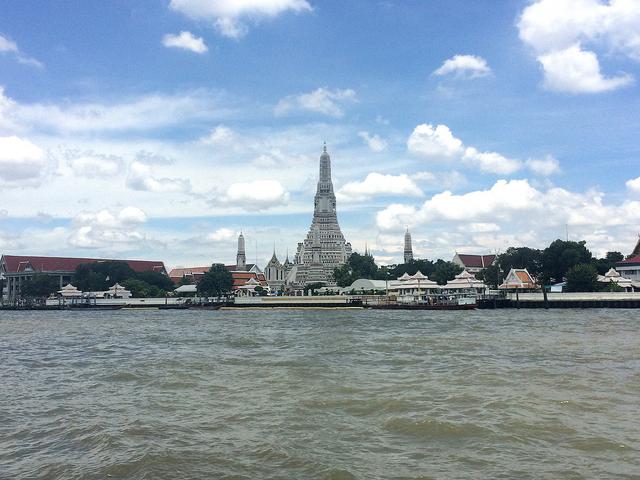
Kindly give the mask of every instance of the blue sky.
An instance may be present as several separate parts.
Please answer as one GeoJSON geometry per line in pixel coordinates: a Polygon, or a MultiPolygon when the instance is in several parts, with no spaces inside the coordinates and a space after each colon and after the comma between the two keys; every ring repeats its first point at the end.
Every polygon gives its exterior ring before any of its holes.
{"type": "Polygon", "coordinates": [[[236,233],[242,228],[260,263],[267,261],[275,244],[279,255],[293,251],[309,226],[321,144],[326,140],[332,157],[341,226],[357,251],[367,243],[380,263],[400,261],[404,225],[411,227],[417,256],[450,258],[455,251],[474,252],[500,251],[511,245],[544,246],[568,230],[572,239],[585,239],[595,252],[632,249],[640,225],[639,116],[640,4],[632,0],[385,1],[243,0],[206,0],[41,2],[24,0],[0,6],[0,251],[7,253],[114,256],[161,259],[171,266],[233,261],[236,233]]]}

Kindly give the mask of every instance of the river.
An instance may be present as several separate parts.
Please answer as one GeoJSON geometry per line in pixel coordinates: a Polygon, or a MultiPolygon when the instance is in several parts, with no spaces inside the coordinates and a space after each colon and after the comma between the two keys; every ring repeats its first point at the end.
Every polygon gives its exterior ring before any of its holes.
{"type": "Polygon", "coordinates": [[[640,478],[640,312],[636,310],[511,310],[463,312],[422,312],[343,310],[265,310],[197,311],[124,310],[87,312],[0,312],[0,479],[309,479],[640,478]]]}

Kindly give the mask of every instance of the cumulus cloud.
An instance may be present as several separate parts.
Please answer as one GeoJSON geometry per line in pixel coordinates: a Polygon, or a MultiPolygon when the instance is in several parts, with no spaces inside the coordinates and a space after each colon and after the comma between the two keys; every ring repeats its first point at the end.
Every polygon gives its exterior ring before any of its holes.
{"type": "Polygon", "coordinates": [[[311,11],[313,7],[305,0],[175,0],[171,0],[170,8],[196,20],[212,22],[221,35],[233,38],[239,38],[245,35],[248,29],[243,20],[257,20],[267,17],[275,17],[288,11],[297,12],[311,11]]]}
{"type": "Polygon", "coordinates": [[[342,200],[349,201],[360,201],[369,199],[378,196],[410,196],[419,197],[424,195],[420,189],[410,177],[404,174],[400,175],[386,175],[374,172],[369,174],[363,181],[356,181],[345,184],[337,193],[338,197],[342,200]]]}
{"type": "Polygon", "coordinates": [[[463,152],[463,145],[462,141],[454,137],[450,129],[445,125],[438,125],[434,127],[430,124],[421,124],[416,127],[409,138],[407,144],[408,149],[412,153],[428,157],[453,157],[459,155],[463,152]]]}
{"type": "Polygon", "coordinates": [[[0,209],[0,219],[2,219],[8,217],[8,211],[5,209],[0,209]]]}
{"type": "Polygon", "coordinates": [[[129,168],[129,173],[126,181],[126,185],[133,190],[168,193],[175,192],[187,192],[191,191],[191,184],[188,179],[178,178],[160,178],[153,175],[153,170],[149,165],[134,161],[129,168]]]}
{"type": "Polygon", "coordinates": [[[163,36],[162,43],[166,48],[177,48],[191,51],[195,53],[202,54],[207,52],[208,48],[204,42],[203,38],[194,36],[190,31],[181,31],[179,35],[173,34],[167,34],[163,36]]]}
{"type": "Polygon", "coordinates": [[[454,136],[448,126],[442,125],[421,124],[414,129],[407,142],[407,148],[412,153],[434,161],[449,162],[456,160],[472,168],[477,168],[484,172],[508,175],[522,169],[522,161],[508,158],[496,152],[480,152],[475,147],[469,146],[465,147],[462,141],[454,136]]]}
{"type": "Polygon", "coordinates": [[[544,70],[545,77],[544,86],[551,90],[573,93],[596,93],[614,90],[631,84],[633,80],[629,74],[620,74],[609,76],[602,74],[598,58],[593,49],[602,48],[640,62],[640,3],[634,0],[537,0],[524,9],[518,23],[519,33],[521,40],[533,49],[544,70]]]}
{"type": "Polygon", "coordinates": [[[594,52],[582,50],[579,45],[574,45],[566,49],[555,51],[539,56],[538,59],[544,68],[545,74],[544,85],[547,89],[559,92],[574,93],[596,93],[614,90],[631,84],[635,81],[632,76],[627,74],[622,74],[615,77],[606,77],[602,75],[598,59],[594,52]]]}
{"type": "Polygon", "coordinates": [[[94,212],[81,212],[74,218],[72,224],[73,228],[68,240],[71,246],[79,248],[95,248],[112,247],[117,244],[130,245],[144,240],[144,235],[136,230],[147,221],[147,216],[140,208],[129,206],[117,211],[105,209],[94,212]]]}
{"type": "Polygon", "coordinates": [[[638,178],[628,180],[626,183],[626,187],[630,190],[636,193],[640,193],[640,177],[636,177],[638,178]]]}
{"type": "Polygon", "coordinates": [[[488,65],[485,59],[479,56],[469,55],[455,55],[455,56],[445,61],[441,67],[434,71],[434,74],[438,76],[443,76],[452,74],[457,78],[466,78],[470,79],[488,76],[491,74],[491,70],[488,65]]]}
{"type": "Polygon", "coordinates": [[[381,152],[387,148],[387,142],[377,135],[370,135],[369,132],[363,131],[359,131],[358,136],[367,144],[371,151],[376,152],[381,152]]]}
{"type": "Polygon", "coordinates": [[[401,231],[404,225],[431,225],[435,222],[459,223],[463,225],[474,223],[486,224],[507,225],[512,229],[523,232],[548,229],[560,231],[564,225],[588,228],[597,228],[634,225],[640,220],[640,202],[627,200],[620,204],[605,204],[603,193],[594,190],[583,193],[572,192],[561,188],[551,188],[545,191],[536,189],[526,180],[499,180],[490,189],[473,191],[464,194],[456,195],[448,191],[436,194],[419,206],[400,204],[394,204],[377,213],[377,226],[384,231],[401,231]]]}
{"type": "Polygon", "coordinates": [[[531,159],[527,160],[526,165],[529,170],[538,175],[545,176],[549,176],[560,172],[560,165],[557,159],[550,155],[542,159],[531,159]]]}
{"type": "Polygon", "coordinates": [[[23,139],[16,136],[9,136],[7,137],[0,137],[0,181],[6,184],[18,184],[23,185],[36,184],[46,172],[47,166],[47,158],[45,152],[39,147],[28,140],[23,139]]]}
{"type": "Polygon", "coordinates": [[[312,92],[288,96],[278,102],[274,110],[275,116],[281,116],[298,111],[309,111],[335,117],[340,117],[344,116],[344,105],[356,101],[356,92],[351,89],[338,89],[332,90],[322,87],[312,92]]]}
{"type": "Polygon", "coordinates": [[[224,190],[217,193],[210,203],[213,205],[222,205],[252,211],[259,211],[287,204],[289,200],[289,194],[284,188],[280,182],[275,180],[254,180],[256,181],[234,183],[224,190]]]}
{"type": "Polygon", "coordinates": [[[10,54],[14,56],[19,63],[39,68],[43,68],[44,66],[41,62],[33,58],[23,54],[16,43],[10,39],[0,34],[0,54],[10,54]]]}

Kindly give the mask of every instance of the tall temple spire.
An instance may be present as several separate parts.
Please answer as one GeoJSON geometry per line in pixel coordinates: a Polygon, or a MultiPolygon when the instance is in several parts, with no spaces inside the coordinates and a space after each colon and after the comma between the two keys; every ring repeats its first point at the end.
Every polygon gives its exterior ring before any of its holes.
{"type": "Polygon", "coordinates": [[[236,270],[242,271],[246,270],[246,261],[245,244],[245,240],[243,235],[241,231],[238,237],[238,246],[236,260],[236,270]]]}
{"type": "Polygon", "coordinates": [[[331,159],[328,153],[326,144],[324,142],[319,164],[319,176],[314,201],[314,213],[310,229],[305,240],[298,244],[298,248],[295,258],[295,277],[291,281],[297,289],[308,283],[320,282],[335,286],[333,275],[334,268],[345,263],[351,254],[351,245],[346,242],[337,220],[336,200],[331,175],[331,159]]]}
{"type": "Polygon", "coordinates": [[[407,227],[406,232],[404,238],[404,262],[405,264],[409,263],[413,260],[412,241],[411,234],[410,234],[408,226],[407,227]]]}

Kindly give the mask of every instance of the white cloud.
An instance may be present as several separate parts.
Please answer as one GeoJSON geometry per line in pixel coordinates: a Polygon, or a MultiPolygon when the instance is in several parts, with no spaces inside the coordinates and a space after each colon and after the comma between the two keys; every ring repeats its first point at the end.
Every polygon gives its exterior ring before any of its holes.
{"type": "Polygon", "coordinates": [[[518,171],[523,165],[517,160],[507,158],[500,154],[495,152],[479,152],[473,147],[467,147],[463,156],[463,160],[468,162],[472,165],[477,167],[484,172],[508,175],[518,171]]]}
{"type": "Polygon", "coordinates": [[[626,187],[630,190],[636,193],[640,193],[640,177],[636,177],[638,178],[628,180],[626,183],[626,187]]]}
{"type": "Polygon", "coordinates": [[[594,93],[614,90],[631,84],[633,79],[630,75],[620,74],[614,77],[602,75],[598,58],[593,49],[602,48],[610,52],[615,52],[634,60],[640,61],[640,3],[635,0],[610,0],[606,3],[599,0],[537,0],[524,9],[518,24],[520,38],[533,49],[544,69],[545,75],[544,85],[551,90],[574,93],[594,93]]]}
{"type": "Polygon", "coordinates": [[[229,145],[237,140],[237,136],[235,132],[231,129],[223,125],[219,125],[211,131],[209,135],[201,139],[201,142],[205,144],[218,145],[229,145]]]}
{"type": "Polygon", "coordinates": [[[35,183],[46,173],[47,165],[47,160],[45,152],[41,148],[29,141],[15,136],[10,136],[6,137],[0,137],[0,180],[10,184],[18,183],[22,185],[35,183]]]}
{"type": "Polygon", "coordinates": [[[557,159],[550,155],[549,154],[546,158],[542,159],[531,159],[526,161],[526,165],[529,170],[538,175],[545,176],[549,176],[560,172],[560,165],[557,159]]]}
{"type": "Polygon", "coordinates": [[[356,101],[356,94],[354,90],[350,89],[338,89],[332,90],[322,87],[314,91],[309,93],[288,96],[278,102],[273,112],[278,116],[286,115],[293,111],[310,111],[334,117],[340,117],[344,116],[344,104],[356,101]]]}
{"type": "Polygon", "coordinates": [[[289,200],[289,195],[280,182],[275,180],[257,180],[249,182],[239,182],[231,184],[226,190],[221,193],[217,194],[211,202],[214,205],[223,205],[251,211],[259,211],[268,209],[273,207],[287,204],[289,200]]]}
{"type": "Polygon", "coordinates": [[[4,218],[8,217],[8,211],[5,209],[0,209],[0,219],[4,219],[4,218]]]}
{"type": "Polygon", "coordinates": [[[124,163],[120,157],[113,155],[98,154],[91,151],[80,152],[82,151],[67,150],[64,154],[66,158],[67,165],[75,175],[90,178],[102,178],[115,176],[121,172],[124,163]]]}
{"type": "Polygon", "coordinates": [[[33,66],[39,68],[43,68],[44,66],[41,62],[22,53],[15,42],[1,35],[0,36],[0,53],[8,53],[14,55],[18,62],[27,65],[33,66]]]}
{"type": "Polygon", "coordinates": [[[147,215],[137,207],[129,206],[117,211],[104,209],[96,212],[81,212],[72,220],[73,228],[68,240],[69,244],[73,247],[82,248],[96,248],[113,247],[115,243],[127,245],[136,244],[144,240],[144,235],[136,229],[147,221],[147,215]]]}
{"type": "Polygon", "coordinates": [[[431,160],[448,162],[458,160],[472,168],[478,168],[484,172],[500,174],[511,174],[519,170],[522,166],[522,162],[508,158],[496,152],[480,152],[474,147],[465,147],[462,141],[454,136],[447,125],[441,125],[421,124],[414,129],[407,142],[407,148],[412,153],[431,160]]]}
{"type": "Polygon", "coordinates": [[[230,229],[226,228],[220,228],[206,236],[206,240],[213,242],[223,242],[221,243],[232,241],[236,236],[236,232],[230,229]]]}
{"type": "Polygon", "coordinates": [[[487,222],[472,222],[468,224],[460,225],[458,228],[459,231],[469,233],[481,233],[496,232],[501,230],[501,227],[495,223],[487,222]]]}
{"type": "Polygon", "coordinates": [[[133,190],[168,193],[173,192],[188,192],[192,189],[189,179],[177,178],[159,178],[153,175],[153,169],[148,165],[135,161],[130,165],[128,177],[127,176],[126,185],[133,190]]]}
{"type": "Polygon", "coordinates": [[[146,131],[178,125],[183,126],[193,121],[208,121],[229,116],[233,110],[224,104],[226,100],[222,95],[203,90],[189,91],[174,95],[152,94],[117,102],[107,103],[76,103],[54,104],[45,103],[19,104],[4,95],[4,91],[0,89],[0,127],[6,124],[15,129],[61,132],[66,133],[101,132],[131,132],[146,131]]]}
{"type": "Polygon", "coordinates": [[[420,197],[424,194],[411,178],[404,174],[400,175],[385,175],[373,172],[367,175],[367,177],[361,182],[356,181],[345,184],[337,193],[340,200],[349,201],[357,201],[366,200],[376,196],[411,196],[420,197]]]}
{"type": "Polygon", "coordinates": [[[472,79],[487,76],[491,74],[491,70],[486,61],[482,57],[470,55],[455,55],[455,56],[445,61],[441,67],[434,71],[435,75],[441,76],[453,74],[458,78],[468,78],[472,79]]]}
{"type": "Polygon", "coordinates": [[[401,231],[404,225],[429,225],[434,229],[434,223],[444,222],[448,225],[458,223],[462,226],[469,224],[495,224],[504,229],[521,232],[534,231],[551,231],[554,236],[563,229],[565,225],[586,231],[596,228],[636,225],[640,220],[640,202],[627,200],[620,204],[604,204],[604,194],[595,190],[584,193],[577,193],[559,188],[551,188],[545,191],[539,190],[531,186],[527,180],[499,180],[490,189],[474,191],[459,195],[446,191],[433,196],[418,207],[410,205],[394,204],[379,212],[376,217],[378,227],[383,231],[401,231]]]}
{"type": "Polygon", "coordinates": [[[462,141],[454,137],[450,129],[445,125],[438,125],[434,128],[431,124],[421,124],[416,127],[409,138],[407,144],[408,149],[412,153],[432,158],[435,157],[452,157],[459,155],[463,152],[463,145],[462,141]]]}
{"type": "Polygon", "coordinates": [[[166,48],[176,48],[188,50],[200,54],[206,53],[208,49],[202,37],[195,37],[191,32],[185,31],[181,31],[179,35],[171,34],[167,34],[163,36],[162,43],[166,48]]]}
{"type": "Polygon", "coordinates": [[[549,90],[576,94],[581,93],[596,93],[614,90],[634,83],[633,77],[627,74],[623,74],[616,77],[606,77],[602,75],[598,59],[595,53],[582,50],[579,45],[574,45],[564,50],[559,50],[537,57],[544,69],[545,73],[544,86],[549,90]]]}
{"type": "Polygon", "coordinates": [[[287,11],[299,12],[312,11],[311,5],[305,0],[171,0],[170,8],[183,14],[192,19],[212,22],[221,34],[233,38],[243,37],[247,32],[247,28],[242,19],[257,20],[266,17],[275,17],[287,11]]]}
{"type": "Polygon", "coordinates": [[[365,131],[360,131],[358,134],[373,152],[381,152],[387,148],[387,142],[377,135],[376,134],[372,135],[365,131]]]}
{"type": "Polygon", "coordinates": [[[458,171],[452,170],[453,171],[435,172],[423,171],[417,172],[411,175],[412,179],[417,182],[421,182],[425,184],[431,189],[436,189],[440,190],[444,189],[449,190],[453,190],[466,185],[468,182],[465,176],[458,171]]]}

